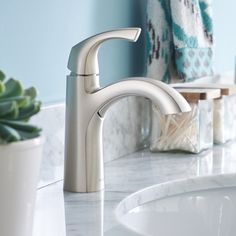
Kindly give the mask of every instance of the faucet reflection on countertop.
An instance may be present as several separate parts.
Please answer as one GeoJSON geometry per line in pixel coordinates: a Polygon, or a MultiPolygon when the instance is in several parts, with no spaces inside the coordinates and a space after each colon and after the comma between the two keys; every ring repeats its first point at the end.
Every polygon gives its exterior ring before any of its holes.
{"type": "Polygon", "coordinates": [[[136,42],[141,32],[141,28],[124,28],[116,30],[105,32],[86,39],[73,47],[69,57],[68,67],[71,73],[67,78],[66,103],[66,125],[65,148],[65,159],[64,190],[74,192],[90,192],[99,191],[104,188],[104,181],[102,131],[103,123],[106,112],[112,103],[125,96],[141,96],[150,99],[159,109],[162,114],[171,114],[190,111],[190,106],[180,94],[168,85],[150,78],[135,78],[119,82],[103,88],[99,86],[99,71],[97,55],[100,45],[105,41],[111,39],[125,39],[136,42]]]}

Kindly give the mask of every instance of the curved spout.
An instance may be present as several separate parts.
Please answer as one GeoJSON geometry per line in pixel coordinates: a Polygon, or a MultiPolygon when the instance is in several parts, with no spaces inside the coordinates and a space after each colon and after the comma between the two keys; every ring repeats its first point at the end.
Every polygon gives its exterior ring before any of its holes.
{"type": "Polygon", "coordinates": [[[99,97],[99,101],[101,105],[98,110],[99,116],[103,117],[110,106],[113,102],[122,97],[130,95],[141,96],[150,99],[160,110],[162,114],[173,114],[183,112],[189,112],[191,109],[189,105],[185,99],[174,89],[167,85],[159,81],[153,79],[147,78],[132,78],[132,79],[119,82],[112,85],[106,87],[100,90],[95,93],[99,97]]]}
{"type": "Polygon", "coordinates": [[[102,130],[104,118],[106,112],[112,103],[122,97],[132,95],[146,97],[156,104],[163,114],[170,114],[190,111],[190,107],[186,101],[176,90],[161,82],[152,79],[144,78],[135,78],[128,80],[119,82],[99,90],[96,83],[100,78],[92,76],[68,76],[67,82],[66,121],[65,152],[65,168],[64,189],[76,192],[91,192],[100,190],[104,188],[103,153],[102,134],[102,130]],[[88,89],[90,85],[92,88],[88,89]]]}
{"type": "MultiPolygon", "coordinates": [[[[142,96],[152,100],[158,107],[163,114],[170,114],[182,112],[187,112],[191,110],[189,105],[183,97],[175,90],[161,82],[146,78],[137,79],[133,79],[119,82],[89,94],[91,101],[90,105],[94,104],[90,114],[93,116],[88,120],[88,125],[85,136],[86,138],[86,176],[83,180],[83,182],[86,186],[84,191],[91,192],[103,189],[104,185],[103,155],[102,132],[103,121],[106,112],[110,106],[115,101],[122,97],[131,95],[142,96]]],[[[86,102],[86,107],[88,107],[90,103],[86,102]]]]}

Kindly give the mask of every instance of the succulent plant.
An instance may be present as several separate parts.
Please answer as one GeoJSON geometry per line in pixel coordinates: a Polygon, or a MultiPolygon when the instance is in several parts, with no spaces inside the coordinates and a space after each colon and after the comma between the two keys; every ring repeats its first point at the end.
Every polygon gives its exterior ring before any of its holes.
{"type": "Polygon", "coordinates": [[[36,89],[33,86],[27,89],[23,89],[21,82],[12,78],[5,81],[6,77],[4,73],[0,70],[0,144],[7,143],[29,139],[34,138],[40,135],[41,129],[35,126],[28,124],[29,119],[34,115],[40,111],[41,102],[35,100],[37,93],[36,89]]]}

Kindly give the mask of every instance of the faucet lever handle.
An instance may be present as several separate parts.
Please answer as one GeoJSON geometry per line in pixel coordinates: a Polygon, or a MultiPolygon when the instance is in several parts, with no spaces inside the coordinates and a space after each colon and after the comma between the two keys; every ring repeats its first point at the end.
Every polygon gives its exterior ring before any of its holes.
{"type": "Polygon", "coordinates": [[[112,39],[125,39],[133,42],[137,41],[141,32],[141,28],[122,28],[120,29],[114,30],[101,33],[91,37],[79,43],[72,47],[69,58],[68,64],[68,68],[73,74],[80,75],[94,75],[99,74],[98,57],[97,57],[100,46],[104,41],[112,39]]]}

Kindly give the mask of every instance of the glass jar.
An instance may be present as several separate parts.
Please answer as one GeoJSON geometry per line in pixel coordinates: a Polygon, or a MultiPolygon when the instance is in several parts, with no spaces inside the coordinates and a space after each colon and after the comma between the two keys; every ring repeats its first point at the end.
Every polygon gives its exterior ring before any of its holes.
{"type": "Polygon", "coordinates": [[[214,143],[218,144],[222,144],[227,142],[227,141],[236,139],[236,95],[234,94],[227,96],[223,95],[220,99],[216,99],[214,102],[214,143]]]}
{"type": "Polygon", "coordinates": [[[220,96],[220,90],[211,91],[213,95],[209,96],[209,90],[205,90],[207,91],[196,89],[192,90],[184,89],[177,89],[187,100],[192,108],[191,112],[169,115],[162,115],[156,106],[152,104],[152,118],[151,141],[150,150],[154,152],[159,151],[182,151],[194,153],[198,153],[205,149],[211,148],[213,145],[213,99],[220,96]]]}
{"type": "Polygon", "coordinates": [[[232,84],[200,84],[194,83],[196,84],[192,84],[188,83],[190,84],[178,85],[173,85],[176,87],[184,87],[190,89],[220,89],[220,96],[219,98],[214,100],[214,110],[213,133],[214,143],[217,144],[223,144],[227,142],[228,141],[236,139],[236,85],[232,84]]]}

